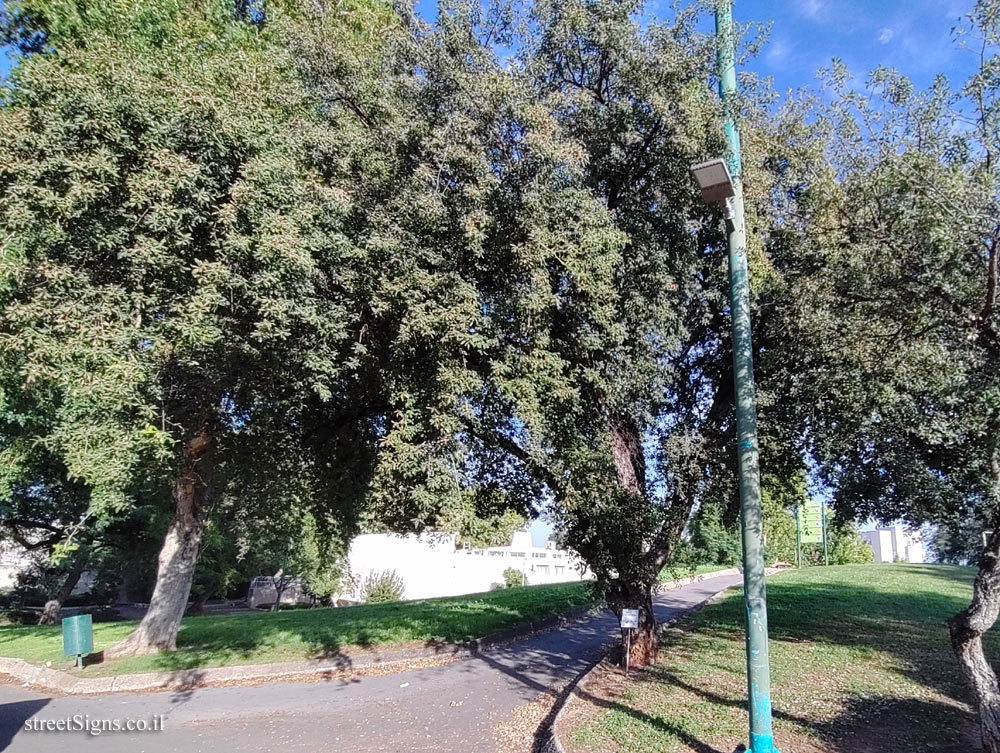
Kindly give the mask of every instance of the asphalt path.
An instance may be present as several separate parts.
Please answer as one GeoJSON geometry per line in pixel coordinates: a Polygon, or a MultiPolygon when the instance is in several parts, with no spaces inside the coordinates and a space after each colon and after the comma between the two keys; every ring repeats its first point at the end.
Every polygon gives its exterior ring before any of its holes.
{"type": "MultiPolygon", "coordinates": [[[[551,707],[553,699],[599,657],[603,647],[619,635],[612,614],[604,613],[448,664],[382,676],[300,683],[270,683],[248,687],[220,687],[171,692],[53,697],[12,684],[0,685],[0,751],[59,753],[142,753],[223,753],[247,751],[303,752],[307,751],[488,753],[531,750],[511,730],[529,725],[528,740],[539,720],[530,711],[533,707],[551,707]],[[162,731],[131,732],[28,729],[74,718],[78,727],[114,721],[160,723],[162,731]]],[[[672,619],[726,589],[741,583],[741,576],[731,575],[706,579],[657,596],[655,607],[659,621],[672,619]]]]}

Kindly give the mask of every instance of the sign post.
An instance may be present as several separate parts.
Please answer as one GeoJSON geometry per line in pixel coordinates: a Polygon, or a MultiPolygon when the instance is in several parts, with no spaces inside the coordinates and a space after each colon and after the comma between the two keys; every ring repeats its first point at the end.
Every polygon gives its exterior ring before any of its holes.
{"type": "Polygon", "coordinates": [[[822,515],[822,528],[824,552],[825,566],[829,566],[829,551],[828,547],[827,524],[826,507],[825,501],[821,503],[822,515]]]}
{"type": "Polygon", "coordinates": [[[638,627],[639,609],[623,609],[620,624],[621,628],[626,631],[625,636],[625,676],[628,677],[630,664],[630,642],[632,630],[638,627]]]}
{"type": "Polygon", "coordinates": [[[801,503],[795,508],[797,548],[796,553],[796,562],[797,568],[802,568],[801,542],[802,543],[801,537],[802,533],[801,528],[801,518],[800,514],[801,508],[801,503]]]}

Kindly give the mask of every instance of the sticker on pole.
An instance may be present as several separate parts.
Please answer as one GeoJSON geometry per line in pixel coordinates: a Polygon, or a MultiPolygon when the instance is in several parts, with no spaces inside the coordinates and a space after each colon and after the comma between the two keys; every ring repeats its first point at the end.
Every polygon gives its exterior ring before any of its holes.
{"type": "Polygon", "coordinates": [[[638,628],[639,610],[637,609],[623,609],[622,611],[620,627],[622,628],[638,628]]]}

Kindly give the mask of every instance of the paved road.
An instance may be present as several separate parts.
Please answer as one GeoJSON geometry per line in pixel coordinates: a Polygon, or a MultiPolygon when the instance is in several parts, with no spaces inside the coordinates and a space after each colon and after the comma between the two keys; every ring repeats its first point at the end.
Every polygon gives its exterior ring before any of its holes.
{"type": "MultiPolygon", "coordinates": [[[[270,683],[251,687],[215,688],[158,693],[116,694],[100,697],[50,697],[12,685],[0,686],[0,750],[37,752],[168,753],[275,751],[294,753],[313,751],[487,753],[494,751],[528,753],[532,733],[554,697],[567,683],[587,669],[605,644],[617,634],[616,622],[608,613],[575,622],[566,628],[538,635],[450,664],[384,676],[308,683],[270,683]],[[28,731],[25,726],[41,720],[67,719],[76,715],[89,719],[146,720],[162,714],[163,731],[141,733],[105,732],[95,736],[82,731],[28,731]]],[[[740,581],[740,576],[720,576],[659,595],[656,606],[659,620],[670,619],[740,581]]]]}

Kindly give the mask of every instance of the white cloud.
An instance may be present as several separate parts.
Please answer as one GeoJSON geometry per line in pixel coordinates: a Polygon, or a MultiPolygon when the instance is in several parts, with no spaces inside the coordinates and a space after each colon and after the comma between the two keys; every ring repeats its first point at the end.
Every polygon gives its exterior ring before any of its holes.
{"type": "Polygon", "coordinates": [[[786,59],[789,53],[789,47],[783,40],[774,40],[767,46],[765,54],[765,61],[771,66],[778,66],[786,59]]]}
{"type": "Polygon", "coordinates": [[[894,37],[895,33],[893,29],[886,27],[881,29],[878,38],[879,43],[886,44],[894,37]]]}
{"type": "Polygon", "coordinates": [[[825,15],[827,4],[824,0],[802,0],[799,6],[801,12],[807,17],[811,19],[818,19],[821,15],[825,15]]]}

